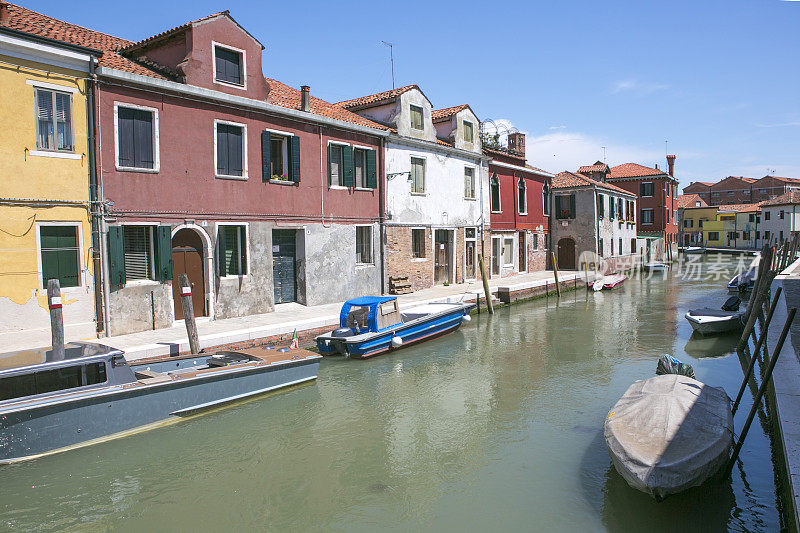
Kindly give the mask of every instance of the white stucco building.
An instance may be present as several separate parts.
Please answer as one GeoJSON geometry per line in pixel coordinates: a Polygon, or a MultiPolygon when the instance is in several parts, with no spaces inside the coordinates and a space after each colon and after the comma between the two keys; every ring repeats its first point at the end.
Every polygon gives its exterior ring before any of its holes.
{"type": "Polygon", "coordinates": [[[390,289],[407,283],[413,291],[437,284],[459,282],[479,278],[478,254],[488,254],[489,225],[488,184],[488,158],[482,154],[478,119],[467,104],[436,110],[418,86],[412,85],[339,103],[344,108],[391,128],[391,132],[384,145],[385,170],[387,178],[385,208],[385,262],[390,289]]]}
{"type": "Polygon", "coordinates": [[[755,247],[759,248],[776,240],[780,243],[785,239],[791,239],[794,233],[800,231],[800,190],[791,190],[786,193],[771,200],[767,200],[761,204],[760,222],[757,229],[755,247]]]}

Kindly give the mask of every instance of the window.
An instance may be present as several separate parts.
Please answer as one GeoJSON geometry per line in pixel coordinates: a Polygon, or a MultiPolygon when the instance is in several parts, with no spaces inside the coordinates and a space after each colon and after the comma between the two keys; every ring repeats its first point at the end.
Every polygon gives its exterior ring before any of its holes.
{"type": "MultiPolygon", "coordinates": [[[[615,217],[615,202],[614,198],[610,197],[609,198],[609,219],[614,221],[615,217]]],[[[613,248],[613,242],[612,244],[612,250],[613,248]]]]}
{"type": "Polygon", "coordinates": [[[614,257],[614,241],[612,237],[610,240],[610,256],[614,257]]]}
{"type": "Polygon", "coordinates": [[[424,130],[423,121],[423,108],[415,105],[411,105],[410,110],[411,128],[417,130],[424,130]]]}
{"type": "Polygon", "coordinates": [[[770,231],[764,231],[764,238],[765,240],[769,240],[771,236],[770,231]]]}
{"type": "Polygon", "coordinates": [[[555,201],[556,219],[568,219],[575,218],[576,212],[575,207],[575,194],[568,195],[555,195],[555,201]]]}
{"type": "Polygon", "coordinates": [[[425,159],[411,157],[411,192],[421,194],[425,193],[425,159]]]}
{"type": "Polygon", "coordinates": [[[654,194],[654,185],[652,182],[640,183],[640,196],[645,197],[652,197],[654,194]]]}
{"type": "Polygon", "coordinates": [[[538,233],[533,233],[533,249],[536,250],[537,250],[539,246],[538,239],[538,233]]]}
{"type": "Polygon", "coordinates": [[[597,196],[597,200],[598,218],[602,219],[604,217],[605,213],[605,198],[603,194],[598,194],[597,196]]]}
{"type": "Polygon", "coordinates": [[[780,210],[779,213],[779,219],[782,220],[784,219],[784,210],[780,210]]]}
{"type": "Polygon", "coordinates": [[[270,179],[289,180],[287,165],[288,155],[288,140],[286,136],[270,134],[269,141],[270,150],[269,171],[270,179]]]}
{"type": "Polygon", "coordinates": [[[784,234],[782,230],[779,233],[779,242],[783,242],[784,238],[784,234]]]}
{"type": "Polygon", "coordinates": [[[412,252],[413,258],[425,258],[426,254],[426,248],[425,229],[412,229],[412,252]]]}
{"type": "Polygon", "coordinates": [[[749,214],[748,217],[749,222],[755,222],[755,215],[753,214],[749,214]]]}
{"type": "Polygon", "coordinates": [[[372,264],[372,226],[356,226],[356,262],[362,264],[372,264]]]}
{"type": "Polygon", "coordinates": [[[494,173],[491,178],[490,183],[490,210],[497,213],[501,212],[500,189],[500,185],[499,180],[496,173],[494,173]]]}
{"type": "Polygon", "coordinates": [[[157,111],[149,108],[133,107],[117,105],[115,117],[117,168],[121,169],[159,170],[156,162],[158,158],[158,151],[156,143],[157,111]]]}
{"type": "Polygon", "coordinates": [[[77,365],[12,376],[0,379],[0,401],[47,393],[79,387],[103,383],[106,381],[106,372],[105,363],[100,362],[83,365],[77,365]]]}
{"type": "Polygon", "coordinates": [[[618,217],[622,222],[623,218],[623,201],[621,198],[617,200],[617,209],[618,217]]]}
{"type": "Polygon", "coordinates": [[[230,225],[226,224],[218,226],[218,258],[219,274],[221,277],[228,276],[241,276],[246,275],[248,271],[247,264],[247,237],[246,226],[242,225],[230,225]]]}
{"type": "Polygon", "coordinates": [[[630,254],[635,254],[636,250],[636,240],[635,238],[631,238],[630,243],[630,254]]]}
{"type": "Polygon", "coordinates": [[[39,229],[40,247],[42,274],[42,288],[46,289],[48,279],[58,279],[61,288],[80,286],[79,274],[80,268],[80,252],[78,244],[78,225],[54,225],[50,226],[42,225],[39,229]]]}
{"type": "Polygon", "coordinates": [[[74,152],[72,125],[72,94],[36,88],[35,92],[37,139],[37,150],[70,152],[74,152]]]}
{"type": "Polygon", "coordinates": [[[243,75],[243,53],[216,45],[214,48],[215,81],[235,85],[244,86],[243,75]]]}
{"type": "Polygon", "coordinates": [[[220,122],[216,122],[216,172],[217,176],[226,177],[246,177],[246,150],[245,137],[246,130],[245,125],[220,122]]]}
{"type": "Polygon", "coordinates": [[[354,159],[354,170],[355,188],[367,188],[367,150],[358,148],[354,148],[353,153],[354,159]]]}
{"type": "Polygon", "coordinates": [[[330,183],[331,185],[340,186],[344,186],[343,157],[343,150],[345,146],[335,144],[331,144],[329,147],[329,161],[330,183]]]}
{"type": "Polygon", "coordinates": [[[719,240],[719,232],[709,232],[708,235],[708,240],[710,241],[714,241],[719,240]]]}
{"type": "Polygon", "coordinates": [[[623,255],[623,239],[621,238],[619,238],[619,247],[618,251],[619,255],[623,255]]]}
{"type": "Polygon", "coordinates": [[[465,167],[464,176],[465,183],[464,184],[464,197],[470,199],[475,199],[475,168],[465,167]]]}
{"type": "Polygon", "coordinates": [[[756,231],[755,234],[755,238],[756,240],[760,239],[760,231],[756,231]]]}
{"type": "Polygon", "coordinates": [[[527,214],[526,189],[525,181],[524,178],[519,178],[518,185],[518,204],[519,214],[527,214]]]}
{"type": "Polygon", "coordinates": [[[546,183],[543,187],[542,195],[543,201],[543,212],[544,216],[549,216],[550,212],[549,198],[550,196],[549,191],[549,187],[546,183]]]}
{"type": "Polygon", "coordinates": [[[642,224],[653,224],[654,216],[654,209],[642,209],[641,212],[641,216],[640,216],[642,224]]]}
{"type": "Polygon", "coordinates": [[[503,241],[503,265],[507,267],[509,266],[513,266],[513,238],[505,238],[503,241]]]}
{"type": "Polygon", "coordinates": [[[474,128],[472,122],[465,121],[463,122],[464,132],[464,141],[468,143],[474,143],[474,128]]]}
{"type": "Polygon", "coordinates": [[[700,220],[699,221],[699,228],[703,229],[703,224],[704,220],[702,219],[700,220]]]}
{"type": "Polygon", "coordinates": [[[598,242],[598,247],[600,258],[605,257],[604,244],[602,237],[598,242]]]}
{"type": "Polygon", "coordinates": [[[136,280],[153,279],[152,259],[153,255],[152,236],[152,227],[144,225],[126,225],[123,230],[124,264],[127,281],[136,280]]]}
{"type": "Polygon", "coordinates": [[[766,221],[770,220],[771,214],[771,212],[769,211],[765,211],[764,214],[764,220],[766,221]]]}

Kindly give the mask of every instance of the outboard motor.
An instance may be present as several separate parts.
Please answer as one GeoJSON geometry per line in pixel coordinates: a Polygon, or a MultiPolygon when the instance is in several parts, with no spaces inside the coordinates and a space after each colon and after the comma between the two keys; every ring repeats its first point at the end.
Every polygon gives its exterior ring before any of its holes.
{"type": "Polygon", "coordinates": [[[345,328],[339,328],[330,333],[332,337],[348,337],[354,335],[355,333],[352,328],[347,327],[345,328]]]}
{"type": "Polygon", "coordinates": [[[728,298],[722,306],[721,309],[725,311],[738,311],[741,301],[741,300],[737,294],[728,298]]]}

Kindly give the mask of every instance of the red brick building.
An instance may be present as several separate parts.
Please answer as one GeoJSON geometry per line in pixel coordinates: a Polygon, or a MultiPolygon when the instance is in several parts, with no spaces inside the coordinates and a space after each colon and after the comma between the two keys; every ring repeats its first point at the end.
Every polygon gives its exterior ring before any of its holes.
{"type": "Polygon", "coordinates": [[[706,203],[710,202],[710,190],[712,183],[706,182],[696,181],[698,182],[693,182],[688,186],[683,189],[684,195],[692,195],[696,194],[706,203]]]}
{"type": "Polygon", "coordinates": [[[726,205],[746,203],[754,203],[778,197],[792,190],[800,190],[800,179],[767,175],[759,179],[731,176],[725,178],[717,183],[699,182],[693,182],[682,190],[685,195],[697,194],[709,205],[726,205]]]}
{"type": "Polygon", "coordinates": [[[508,148],[504,150],[484,148],[484,154],[493,157],[489,163],[492,254],[492,275],[507,275],[519,272],[545,270],[547,262],[549,227],[549,216],[547,198],[552,174],[526,164],[525,153],[525,134],[513,133],[508,136],[508,148]]]}
{"type": "Polygon", "coordinates": [[[711,205],[740,204],[752,203],[751,186],[756,180],[752,178],[732,176],[728,176],[722,180],[711,185],[709,192],[709,200],[705,200],[711,205]]]}

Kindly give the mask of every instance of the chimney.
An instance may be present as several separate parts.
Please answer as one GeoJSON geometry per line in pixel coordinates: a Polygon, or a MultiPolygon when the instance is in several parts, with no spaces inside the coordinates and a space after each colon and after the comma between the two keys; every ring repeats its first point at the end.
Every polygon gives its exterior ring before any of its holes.
{"type": "Polygon", "coordinates": [[[301,111],[308,112],[310,111],[310,104],[309,97],[310,87],[306,85],[301,86],[300,109],[301,111]]]}
{"type": "Polygon", "coordinates": [[[10,19],[10,15],[7,2],[3,0],[0,0],[0,23],[5,23],[10,19]]]}
{"type": "Polygon", "coordinates": [[[676,156],[674,155],[668,155],[666,156],[668,167],[668,173],[669,175],[674,177],[674,165],[676,156]]]}
{"type": "Polygon", "coordinates": [[[508,150],[522,156],[525,156],[525,134],[518,132],[508,133],[508,150]]]}

